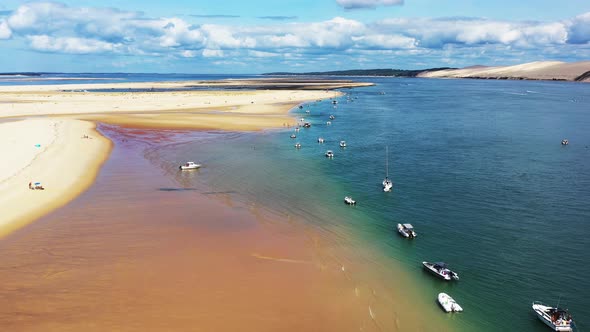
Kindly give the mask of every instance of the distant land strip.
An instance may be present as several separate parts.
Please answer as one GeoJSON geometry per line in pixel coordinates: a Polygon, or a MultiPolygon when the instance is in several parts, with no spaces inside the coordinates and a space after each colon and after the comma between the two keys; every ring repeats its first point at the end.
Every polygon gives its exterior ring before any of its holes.
{"type": "Polygon", "coordinates": [[[451,70],[457,68],[443,67],[434,68],[415,70],[393,69],[363,69],[347,70],[337,71],[315,72],[296,73],[290,72],[275,72],[262,74],[268,76],[376,76],[399,77],[415,77],[422,73],[444,70],[451,70]]]}

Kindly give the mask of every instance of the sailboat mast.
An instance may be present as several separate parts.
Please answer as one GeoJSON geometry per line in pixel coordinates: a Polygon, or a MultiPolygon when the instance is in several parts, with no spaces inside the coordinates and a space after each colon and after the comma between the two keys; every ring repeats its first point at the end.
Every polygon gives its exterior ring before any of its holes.
{"type": "Polygon", "coordinates": [[[386,178],[388,178],[388,146],[386,146],[386,178]]]}

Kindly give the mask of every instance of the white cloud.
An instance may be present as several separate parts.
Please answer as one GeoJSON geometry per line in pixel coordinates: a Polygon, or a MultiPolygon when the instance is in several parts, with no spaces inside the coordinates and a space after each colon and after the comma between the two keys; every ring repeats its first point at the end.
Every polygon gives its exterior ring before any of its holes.
{"type": "Polygon", "coordinates": [[[107,52],[116,52],[122,45],[113,44],[97,40],[68,37],[62,37],[56,38],[45,35],[34,35],[28,37],[31,43],[31,47],[35,50],[53,52],[59,52],[76,54],[102,53],[107,52]]]}
{"type": "Polygon", "coordinates": [[[204,49],[202,52],[203,57],[222,57],[224,56],[224,52],[222,50],[214,49],[204,49]]]}
{"type": "MultiPolygon", "coordinates": [[[[341,17],[315,22],[270,23],[251,25],[192,24],[183,18],[173,17],[150,18],[141,13],[108,8],[72,7],[54,2],[31,2],[22,5],[0,21],[0,39],[19,38],[27,40],[32,50],[78,54],[95,53],[107,53],[148,57],[223,58],[218,60],[237,61],[246,56],[259,59],[277,57],[290,64],[304,64],[327,55],[331,56],[330,63],[372,58],[376,61],[390,61],[398,57],[421,57],[420,63],[453,57],[492,59],[496,55],[500,59],[545,55],[555,58],[556,50],[567,47],[568,54],[581,59],[590,55],[590,47],[581,46],[590,44],[590,12],[565,21],[539,22],[506,21],[477,18],[391,18],[371,23],[341,17]]],[[[338,0],[344,6],[375,6],[401,4],[401,1],[387,0],[374,1],[362,0],[338,0]]]]}
{"type": "Polygon", "coordinates": [[[5,20],[0,20],[0,39],[7,39],[11,38],[12,34],[12,32],[7,23],[5,20]]]}
{"type": "Polygon", "coordinates": [[[405,0],[336,0],[337,4],[347,9],[371,8],[375,8],[378,6],[384,6],[403,5],[405,0]]]}

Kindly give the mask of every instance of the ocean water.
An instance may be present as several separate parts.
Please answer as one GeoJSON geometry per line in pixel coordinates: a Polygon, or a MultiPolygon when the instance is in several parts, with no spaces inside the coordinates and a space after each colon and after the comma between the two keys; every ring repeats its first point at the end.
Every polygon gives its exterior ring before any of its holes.
{"type": "MultiPolygon", "coordinates": [[[[298,131],[296,140],[289,138],[294,128],[251,134],[225,133],[189,134],[166,146],[158,145],[146,151],[146,158],[159,165],[183,189],[205,184],[212,191],[232,194],[249,204],[259,204],[287,216],[294,216],[328,235],[333,245],[359,252],[369,269],[403,268],[416,291],[412,295],[421,297],[427,305],[425,319],[440,315],[456,331],[539,331],[548,330],[531,311],[532,300],[569,308],[580,332],[590,327],[590,286],[589,282],[590,212],[590,85],[556,82],[413,79],[369,78],[377,86],[347,90],[336,107],[328,100],[306,104],[303,109],[293,109],[293,115],[311,121],[312,127],[298,131]],[[445,283],[424,272],[421,261],[445,261],[461,276],[460,282],[445,283]],[[466,310],[459,314],[444,314],[435,303],[436,295],[444,291],[454,297],[466,310]],[[401,222],[413,223],[419,237],[412,241],[399,237],[394,227],[401,222]],[[187,160],[195,160],[205,165],[199,172],[190,176],[176,172],[177,165],[187,160]],[[385,171],[385,146],[389,148],[389,173],[394,182],[394,192],[382,193],[381,186],[385,171]],[[355,208],[343,204],[344,195],[350,195],[359,202],[355,208]],[[332,161],[323,156],[328,148],[336,154],[332,161]],[[349,144],[344,150],[337,145],[341,139],[349,144]],[[568,147],[559,144],[564,137],[570,140],[568,147]],[[326,138],[324,145],[316,143],[319,136],[326,138]],[[326,126],[330,113],[337,118],[326,126]],[[299,151],[293,147],[296,141],[303,145],[299,151]],[[371,252],[381,257],[373,262],[371,252]]],[[[407,287],[396,280],[385,280],[394,287],[407,287]]]]}

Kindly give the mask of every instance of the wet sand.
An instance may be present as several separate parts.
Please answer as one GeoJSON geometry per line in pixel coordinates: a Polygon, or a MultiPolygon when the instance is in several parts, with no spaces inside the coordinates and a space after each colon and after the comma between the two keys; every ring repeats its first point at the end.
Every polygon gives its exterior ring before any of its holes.
{"type": "MultiPolygon", "coordinates": [[[[204,195],[205,187],[194,190],[159,190],[179,186],[169,175],[142,157],[137,145],[167,139],[168,134],[146,132],[147,141],[142,143],[120,136],[115,140],[116,146],[92,188],[68,205],[0,240],[0,281],[0,326],[11,331],[268,331],[370,331],[447,330],[442,319],[424,318],[418,308],[425,303],[411,301],[413,292],[403,274],[381,269],[380,262],[347,251],[345,243],[333,243],[327,236],[297,220],[291,220],[260,207],[241,203],[226,194],[204,195]]],[[[198,171],[185,176],[198,176],[198,171]]]]}

